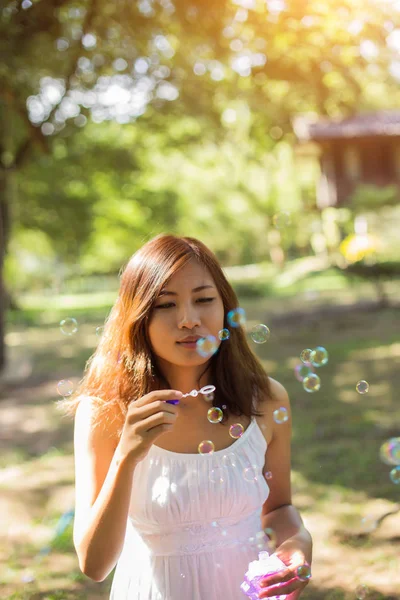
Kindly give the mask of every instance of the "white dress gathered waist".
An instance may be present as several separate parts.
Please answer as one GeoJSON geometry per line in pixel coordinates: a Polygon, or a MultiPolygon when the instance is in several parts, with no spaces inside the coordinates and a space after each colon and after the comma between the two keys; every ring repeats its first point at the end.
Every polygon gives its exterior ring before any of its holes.
{"type": "Polygon", "coordinates": [[[221,551],[229,547],[246,543],[254,530],[259,528],[260,516],[258,509],[237,522],[237,519],[220,519],[216,522],[203,524],[196,523],[191,525],[179,526],[173,531],[149,534],[140,534],[141,539],[148,551],[154,556],[174,556],[204,552],[208,552],[212,549],[221,551]]]}
{"type": "Polygon", "coordinates": [[[261,519],[262,507],[269,494],[269,487],[263,475],[263,469],[267,443],[254,416],[244,434],[228,448],[207,455],[175,453],[153,445],[145,459],[138,464],[134,473],[130,506],[124,545],[115,570],[111,591],[110,600],[246,600],[246,595],[239,589],[250,561],[257,559],[262,536],[261,519]]]}

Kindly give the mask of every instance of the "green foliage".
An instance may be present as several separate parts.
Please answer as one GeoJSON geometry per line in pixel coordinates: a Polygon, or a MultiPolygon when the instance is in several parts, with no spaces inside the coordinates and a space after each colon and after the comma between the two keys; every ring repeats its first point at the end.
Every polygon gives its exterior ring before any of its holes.
{"type": "Polygon", "coordinates": [[[20,226],[14,228],[14,233],[11,239],[10,248],[10,252],[5,263],[4,276],[6,281],[12,282],[12,288],[14,293],[18,293],[25,289],[41,289],[50,285],[54,278],[54,271],[56,263],[56,259],[51,239],[45,232],[38,229],[24,228],[20,226]]]}
{"type": "Polygon", "coordinates": [[[400,193],[398,187],[394,185],[389,185],[382,187],[369,184],[362,184],[364,185],[359,185],[349,199],[349,204],[355,213],[359,213],[378,210],[388,206],[397,206],[400,202],[400,193]]]}
{"type": "MultiPolygon", "coordinates": [[[[283,208],[299,214],[303,208],[293,152],[289,144],[281,141],[269,155],[259,155],[254,143],[247,141],[246,156],[233,143],[225,142],[220,146],[205,142],[185,152],[179,148],[163,148],[158,134],[143,138],[139,124],[122,126],[112,123],[99,125],[89,125],[82,132],[56,143],[46,166],[38,164],[35,170],[29,168],[21,170],[20,185],[26,201],[11,247],[12,253],[7,260],[7,283],[16,292],[36,286],[48,287],[52,276],[56,286],[62,284],[66,277],[117,272],[122,264],[150,237],[164,231],[198,237],[211,246],[225,264],[253,263],[265,258],[270,246],[268,231],[272,229],[272,216],[283,208]],[[59,197],[66,218],[60,219],[54,214],[56,210],[48,196],[51,187],[53,197],[59,197]],[[114,150],[121,156],[118,165],[107,166],[108,157],[113,156],[114,150]],[[293,173],[287,182],[284,174],[289,172],[293,173]],[[41,196],[41,205],[33,208],[41,196]],[[69,160],[74,156],[73,169],[69,160]],[[30,270],[25,266],[30,259],[30,270]],[[48,248],[42,248],[46,239],[48,248]]],[[[287,252],[297,243],[298,219],[294,216],[291,225],[282,232],[280,242],[287,252]]],[[[308,227],[300,227],[306,244],[309,234],[308,227]]]]}
{"type": "Polygon", "coordinates": [[[349,265],[345,269],[351,274],[353,274],[362,278],[373,279],[388,279],[392,280],[396,278],[400,278],[400,262],[390,261],[392,262],[386,262],[382,261],[375,264],[365,264],[362,260],[349,265]]]}
{"type": "Polygon", "coordinates": [[[51,542],[51,546],[52,550],[65,553],[70,552],[74,552],[73,535],[73,522],[69,526],[51,542]]]}
{"type": "Polygon", "coordinates": [[[48,286],[49,269],[61,283],[67,274],[112,273],[148,238],[165,231],[199,237],[209,244],[225,264],[251,263],[265,258],[281,248],[286,258],[309,252],[314,216],[314,184],[318,171],[316,160],[302,162],[300,168],[295,168],[291,120],[297,112],[312,111],[327,115],[344,114],[377,105],[385,98],[387,106],[400,104],[398,84],[388,76],[388,58],[385,34],[396,15],[390,5],[349,0],[324,2],[288,0],[280,12],[271,3],[257,2],[250,9],[231,2],[154,3],[66,2],[41,0],[28,6],[9,1],[0,13],[0,85],[4,92],[0,105],[0,163],[6,182],[5,196],[16,224],[12,232],[11,259],[7,259],[6,280],[15,292],[34,284],[48,286]],[[292,226],[269,237],[273,214],[283,209],[293,214],[292,226]],[[382,69],[372,70],[358,48],[367,39],[380,51],[375,61],[382,69]],[[362,13],[364,26],[354,29],[354,10],[362,13]],[[17,184],[11,180],[11,167],[18,170],[17,184]],[[41,247],[45,235],[52,252],[41,247]],[[25,231],[35,232],[29,240],[20,233],[25,231]],[[28,260],[37,264],[36,269],[26,267],[28,260]]]}
{"type": "Polygon", "coordinates": [[[262,298],[267,296],[271,291],[270,286],[266,283],[262,281],[245,281],[233,283],[233,287],[238,297],[247,298],[262,298]]]}

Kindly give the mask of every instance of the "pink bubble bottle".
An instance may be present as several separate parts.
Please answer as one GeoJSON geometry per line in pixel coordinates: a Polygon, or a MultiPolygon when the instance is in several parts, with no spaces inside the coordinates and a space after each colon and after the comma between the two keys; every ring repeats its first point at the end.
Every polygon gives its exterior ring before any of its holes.
{"type": "MultiPolygon", "coordinates": [[[[239,588],[252,600],[258,600],[259,598],[258,594],[265,588],[260,587],[259,583],[265,576],[279,571],[286,568],[286,566],[275,554],[269,555],[267,551],[261,551],[258,556],[258,560],[253,561],[249,563],[248,571],[246,572],[244,580],[239,588]]],[[[285,595],[271,596],[269,600],[285,600],[287,596],[285,595]]]]}

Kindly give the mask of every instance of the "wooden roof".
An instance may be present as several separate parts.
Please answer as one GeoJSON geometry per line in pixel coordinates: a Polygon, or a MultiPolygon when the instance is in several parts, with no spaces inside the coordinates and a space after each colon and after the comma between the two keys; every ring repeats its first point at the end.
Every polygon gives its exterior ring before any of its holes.
{"type": "Polygon", "coordinates": [[[400,110],[384,110],[375,112],[357,114],[353,116],[342,119],[337,119],[319,118],[313,115],[298,115],[293,120],[293,128],[297,138],[301,141],[320,141],[345,138],[357,138],[375,136],[400,136],[400,110]]]}

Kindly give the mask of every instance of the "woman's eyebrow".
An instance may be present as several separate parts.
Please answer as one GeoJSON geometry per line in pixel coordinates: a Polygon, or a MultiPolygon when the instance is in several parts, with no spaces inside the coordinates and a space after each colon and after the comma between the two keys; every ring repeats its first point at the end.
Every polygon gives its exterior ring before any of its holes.
{"type": "MultiPolygon", "coordinates": [[[[198,292],[204,289],[213,288],[215,287],[211,285],[204,285],[202,286],[197,287],[193,289],[192,288],[192,292],[198,292]]],[[[159,295],[159,296],[163,296],[170,295],[175,296],[179,295],[177,293],[172,291],[162,290],[159,295]]]]}

